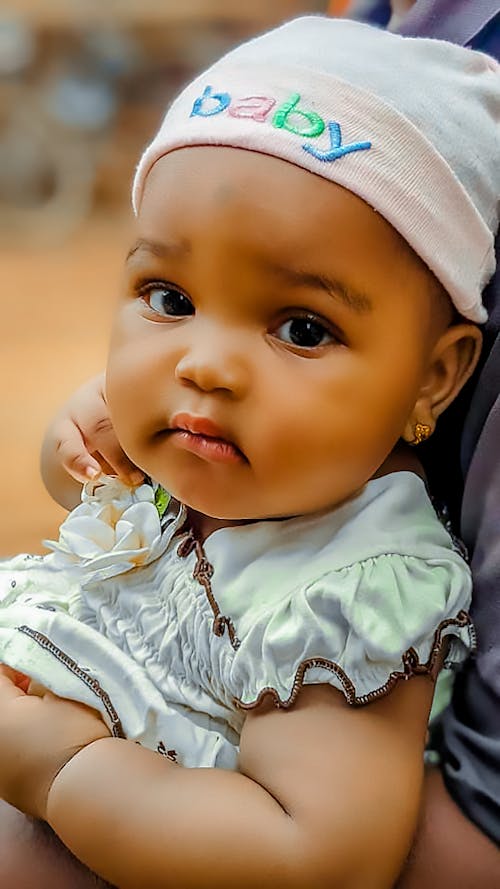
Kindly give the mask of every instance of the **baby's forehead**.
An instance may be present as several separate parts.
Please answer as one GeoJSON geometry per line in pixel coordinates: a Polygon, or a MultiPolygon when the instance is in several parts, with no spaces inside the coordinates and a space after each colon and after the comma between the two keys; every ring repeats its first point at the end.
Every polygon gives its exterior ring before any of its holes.
{"type": "Polygon", "coordinates": [[[262,223],[269,219],[282,224],[273,231],[271,246],[280,244],[284,238],[283,227],[297,229],[297,245],[325,239],[333,249],[348,221],[356,220],[360,233],[370,224],[373,230],[385,233],[387,240],[397,239],[400,249],[411,249],[384,216],[356,193],[340,184],[325,179],[304,168],[278,157],[237,147],[196,145],[181,148],[162,157],[156,162],[146,178],[144,196],[139,213],[139,218],[155,213],[159,220],[180,221],[194,227],[198,225],[202,214],[214,214],[220,210],[243,214],[238,219],[238,229],[248,228],[250,223],[262,223]]]}
{"type": "Polygon", "coordinates": [[[367,216],[381,221],[380,227],[400,238],[390,224],[365,201],[349,189],[324,179],[307,170],[277,157],[235,147],[221,146],[189,146],[165,155],[157,161],[147,177],[143,201],[139,213],[139,219],[154,214],[158,221],[180,222],[196,228],[203,213],[210,219],[222,209],[228,214],[241,212],[237,228],[241,230],[273,220],[281,225],[275,228],[270,246],[280,244],[283,239],[283,227],[297,230],[297,244],[316,240],[323,233],[330,244],[334,241],[347,214],[350,218],[367,216]]]}
{"type": "Polygon", "coordinates": [[[149,175],[139,218],[142,237],[154,245],[149,250],[175,261],[187,262],[189,267],[217,268],[217,273],[242,275],[256,283],[273,282],[293,295],[300,287],[322,289],[338,294],[344,304],[362,314],[371,306],[370,286],[390,279],[392,287],[408,290],[409,281],[415,279],[422,283],[431,274],[423,262],[384,217],[351,191],[281,159],[238,148],[206,146],[195,146],[169,153],[157,162],[149,175]]]}

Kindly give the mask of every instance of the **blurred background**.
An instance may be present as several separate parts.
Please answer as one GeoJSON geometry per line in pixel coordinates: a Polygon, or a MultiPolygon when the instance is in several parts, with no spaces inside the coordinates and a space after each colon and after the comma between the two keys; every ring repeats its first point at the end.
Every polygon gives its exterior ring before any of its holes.
{"type": "Polygon", "coordinates": [[[39,478],[38,455],[44,429],[55,410],[82,381],[104,367],[107,341],[124,258],[131,232],[130,185],[137,157],[155,131],[171,98],[186,82],[237,43],[299,14],[326,12],[386,23],[387,3],[375,0],[260,0],[244,3],[228,0],[3,0],[0,12],[0,250],[2,320],[0,350],[0,556],[22,551],[42,552],[41,539],[54,536],[65,513],[49,499],[39,478]]]}

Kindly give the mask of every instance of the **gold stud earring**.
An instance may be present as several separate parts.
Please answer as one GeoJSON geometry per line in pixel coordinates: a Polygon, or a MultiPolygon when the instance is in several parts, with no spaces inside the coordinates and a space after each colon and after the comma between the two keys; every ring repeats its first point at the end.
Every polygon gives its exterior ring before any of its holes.
{"type": "Polygon", "coordinates": [[[413,440],[408,443],[413,446],[418,445],[424,441],[429,438],[432,433],[431,427],[427,424],[419,423],[417,422],[414,428],[414,436],[413,440]]]}

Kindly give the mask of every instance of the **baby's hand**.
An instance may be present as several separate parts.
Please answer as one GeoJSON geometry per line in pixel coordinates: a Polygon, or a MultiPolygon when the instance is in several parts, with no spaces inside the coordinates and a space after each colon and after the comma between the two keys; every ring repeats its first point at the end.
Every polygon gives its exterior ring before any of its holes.
{"type": "Polygon", "coordinates": [[[24,674],[18,672],[5,665],[0,665],[0,798],[27,814],[45,820],[47,799],[50,788],[57,775],[72,757],[82,749],[97,740],[109,737],[109,731],[97,712],[81,704],[59,698],[39,685],[35,687],[24,674]]]}
{"type": "Polygon", "coordinates": [[[104,374],[100,374],[87,382],[74,392],[53,419],[46,433],[42,447],[41,460],[42,477],[49,493],[58,502],[67,508],[73,508],[79,501],[81,488],[72,481],[82,484],[97,477],[102,472],[119,476],[125,483],[136,485],[143,481],[144,475],[128,458],[118,442],[110,419],[104,391],[104,374]]]}

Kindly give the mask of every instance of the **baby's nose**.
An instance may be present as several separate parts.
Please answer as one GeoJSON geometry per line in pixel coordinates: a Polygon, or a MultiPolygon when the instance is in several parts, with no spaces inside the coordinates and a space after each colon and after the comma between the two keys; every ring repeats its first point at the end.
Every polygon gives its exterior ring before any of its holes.
{"type": "Polygon", "coordinates": [[[238,343],[235,337],[211,334],[207,331],[204,336],[200,336],[190,343],[178,360],[175,371],[175,376],[177,380],[187,385],[191,385],[205,392],[209,392],[217,390],[225,391],[235,397],[240,398],[244,393],[249,381],[249,368],[243,345],[238,343]]]}

